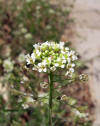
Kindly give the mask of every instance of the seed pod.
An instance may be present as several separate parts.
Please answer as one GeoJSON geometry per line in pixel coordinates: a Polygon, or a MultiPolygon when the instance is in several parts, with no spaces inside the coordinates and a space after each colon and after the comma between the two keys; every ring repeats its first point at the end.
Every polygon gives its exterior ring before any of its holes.
{"type": "Polygon", "coordinates": [[[88,81],[88,75],[86,74],[81,74],[79,77],[80,80],[83,81],[88,81]]]}
{"type": "Polygon", "coordinates": [[[43,82],[39,84],[41,85],[40,86],[43,88],[48,88],[48,83],[47,82],[43,82]]]}
{"type": "Polygon", "coordinates": [[[68,102],[68,104],[72,106],[76,104],[77,102],[77,100],[73,98],[69,97],[68,102]]]}
{"type": "Polygon", "coordinates": [[[65,95],[62,95],[61,100],[63,101],[67,101],[68,99],[69,98],[65,95]]]}

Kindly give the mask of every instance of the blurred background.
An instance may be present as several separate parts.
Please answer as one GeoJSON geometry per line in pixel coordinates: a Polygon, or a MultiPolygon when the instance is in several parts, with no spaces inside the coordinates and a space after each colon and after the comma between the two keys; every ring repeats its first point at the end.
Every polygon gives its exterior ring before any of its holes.
{"type": "MultiPolygon", "coordinates": [[[[39,83],[44,80],[47,81],[47,76],[43,74],[33,73],[31,70],[29,73],[25,67],[25,54],[26,54],[32,51],[33,47],[32,45],[38,42],[51,41],[57,41],[55,42],[64,41],[69,46],[73,47],[79,53],[81,61],[78,65],[79,65],[79,73],[83,72],[88,73],[89,77],[88,83],[81,84],[77,82],[75,85],[70,86],[66,89],[61,90],[66,94],[72,96],[78,100],[78,105],[84,105],[88,106],[88,113],[90,114],[89,118],[89,122],[84,124],[83,125],[84,121],[82,119],[82,124],[78,124],[77,126],[100,126],[100,83],[100,64],[99,66],[100,60],[100,0],[53,0],[0,0],[0,126],[48,126],[47,121],[47,112],[47,105],[42,105],[41,103],[37,103],[31,107],[27,109],[22,109],[23,103],[21,100],[25,101],[27,99],[25,93],[31,94],[30,92],[34,94],[34,96],[45,96],[45,90],[41,90],[39,83]],[[24,98],[22,92],[24,92],[24,98]]],[[[55,103],[54,108],[54,118],[55,126],[74,126],[72,118],[69,118],[70,114],[67,107],[64,104],[61,108],[61,104],[55,103]]],[[[44,98],[43,102],[45,103],[47,102],[44,98]]]]}

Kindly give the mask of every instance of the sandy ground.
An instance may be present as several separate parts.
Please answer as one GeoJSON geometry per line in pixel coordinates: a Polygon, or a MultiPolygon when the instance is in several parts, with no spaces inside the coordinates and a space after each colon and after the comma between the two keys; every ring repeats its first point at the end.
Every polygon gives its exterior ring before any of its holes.
{"type": "Polygon", "coordinates": [[[72,13],[72,17],[74,17],[75,21],[74,26],[73,26],[71,31],[68,32],[66,29],[65,32],[63,36],[62,35],[62,40],[66,40],[66,35],[69,35],[68,40],[71,40],[73,45],[77,50],[82,57],[83,60],[89,60],[87,63],[87,64],[89,67],[88,71],[87,72],[89,75],[89,83],[90,91],[92,96],[93,102],[94,102],[96,107],[95,112],[95,116],[94,114],[95,120],[92,126],[100,126],[100,0],[76,0],[74,4],[73,12],[72,13]],[[70,34],[73,34],[73,37],[70,38],[70,34]]]}

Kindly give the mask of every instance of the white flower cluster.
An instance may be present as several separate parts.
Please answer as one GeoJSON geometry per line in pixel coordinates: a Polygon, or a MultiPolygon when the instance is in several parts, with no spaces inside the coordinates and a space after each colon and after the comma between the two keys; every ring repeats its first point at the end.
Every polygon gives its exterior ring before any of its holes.
{"type": "Polygon", "coordinates": [[[32,64],[33,66],[33,70],[36,70],[40,72],[45,72],[54,71],[58,68],[66,69],[67,72],[66,75],[70,74],[74,72],[75,62],[77,60],[77,56],[75,55],[75,51],[71,50],[67,47],[64,46],[64,42],[57,43],[55,42],[47,42],[49,41],[45,42],[41,44],[38,43],[38,44],[33,45],[34,49],[32,54],[30,55],[26,55],[26,59],[27,65],[32,64]]]}
{"type": "MultiPolygon", "coordinates": [[[[25,101],[22,105],[23,108],[26,109],[35,104],[36,100],[35,101],[32,97],[28,96],[25,98],[25,101]]],[[[19,99],[19,102],[22,102],[22,99],[19,99]]]]}
{"type": "Polygon", "coordinates": [[[21,53],[18,57],[17,59],[19,63],[21,63],[25,61],[25,57],[24,53],[21,53]]]}
{"type": "Polygon", "coordinates": [[[7,72],[11,72],[14,68],[14,62],[9,59],[5,59],[7,60],[4,60],[3,66],[5,71],[7,72]]]}
{"type": "Polygon", "coordinates": [[[78,110],[77,109],[73,109],[72,111],[77,117],[82,118],[87,118],[89,114],[87,113],[82,113],[78,110]]]}
{"type": "Polygon", "coordinates": [[[32,2],[32,0],[26,0],[27,4],[28,3],[32,2]]]}

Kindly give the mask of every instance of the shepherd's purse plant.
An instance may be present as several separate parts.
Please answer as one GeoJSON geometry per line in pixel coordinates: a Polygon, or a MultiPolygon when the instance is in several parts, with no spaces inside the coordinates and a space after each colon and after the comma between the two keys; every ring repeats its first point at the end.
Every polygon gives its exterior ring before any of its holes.
{"type": "MultiPolygon", "coordinates": [[[[48,107],[49,109],[48,114],[49,120],[48,122],[49,126],[53,126],[52,115],[54,97],[55,85],[56,80],[54,78],[55,73],[57,73],[57,71],[63,70],[64,76],[69,80],[71,80],[73,77],[74,71],[75,73],[76,62],[78,59],[78,58],[75,51],[68,47],[66,47],[64,42],[58,42],[60,43],[53,42],[49,42],[47,41],[41,44],[40,43],[33,45],[33,53],[32,51],[31,55],[27,54],[26,57],[27,66],[31,66],[32,70],[40,72],[47,73],[48,77],[48,83],[44,82],[46,83],[41,84],[42,86],[42,87],[46,88],[48,84],[49,89],[48,92],[49,95],[48,100],[48,107]]],[[[65,101],[69,99],[66,95],[62,95],[60,99],[60,100],[65,101]]],[[[70,99],[70,103],[68,104],[74,105],[74,104],[76,101],[72,99],[70,99]]],[[[74,107],[73,112],[77,111],[74,107]]],[[[78,111],[78,112],[80,115],[82,114],[78,111]]],[[[85,118],[85,115],[84,116],[85,118]]]]}

